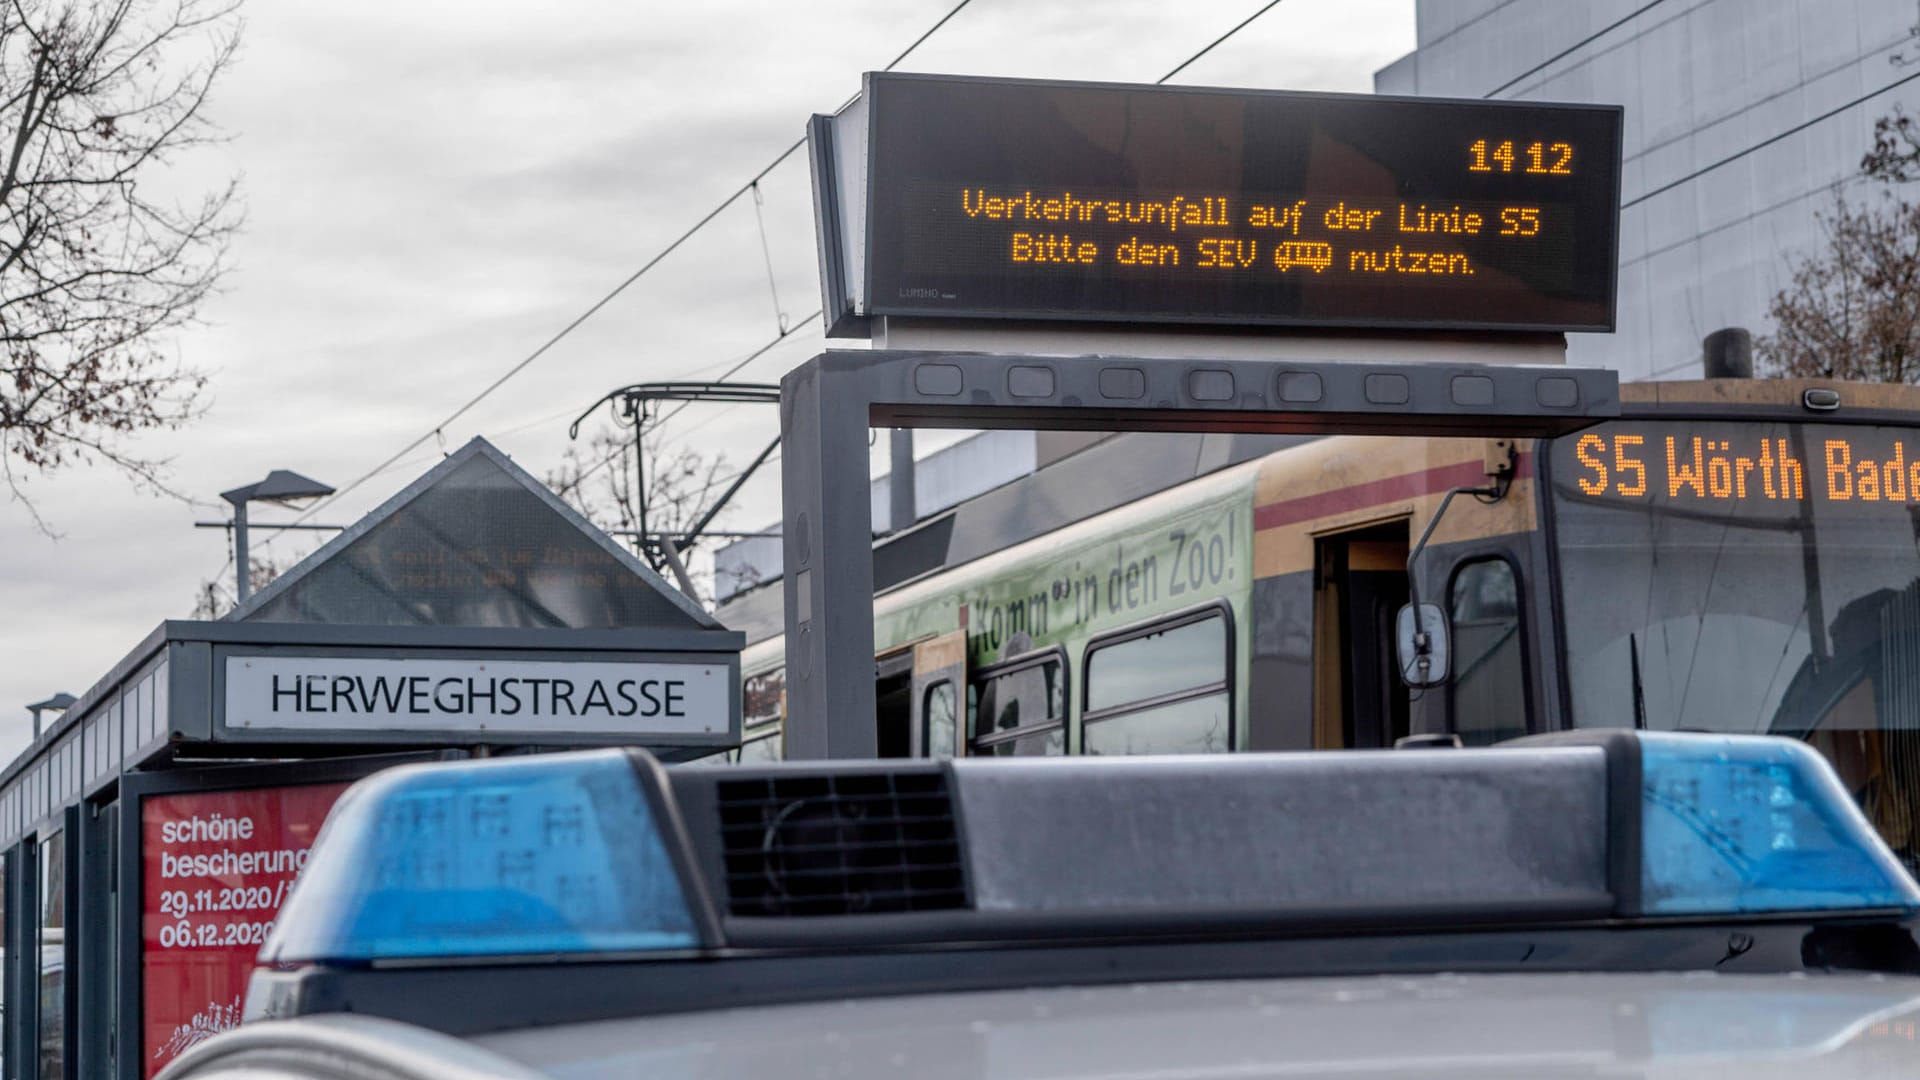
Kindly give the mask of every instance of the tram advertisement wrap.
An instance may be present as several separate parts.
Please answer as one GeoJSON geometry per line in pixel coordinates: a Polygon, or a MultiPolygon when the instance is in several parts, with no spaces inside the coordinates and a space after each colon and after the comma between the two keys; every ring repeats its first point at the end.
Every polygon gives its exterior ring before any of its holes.
{"type": "MultiPolygon", "coordinates": [[[[1075,539],[1063,539],[1044,563],[991,577],[958,597],[964,613],[957,625],[966,630],[969,662],[981,666],[1008,658],[1010,646],[1018,650],[1050,646],[1073,634],[1094,634],[1209,601],[1252,579],[1251,517],[1232,497],[1176,516],[1143,521],[1119,534],[1084,532],[1075,539]]],[[[876,615],[876,642],[903,642],[955,628],[956,611],[936,603],[910,605],[893,613],[876,615]]]]}
{"type": "Polygon", "coordinates": [[[141,810],[143,1043],[146,1076],[150,1077],[187,1048],[239,1022],[247,982],[259,949],[328,811],[348,784],[322,784],[158,795],[145,798],[141,810]]]}

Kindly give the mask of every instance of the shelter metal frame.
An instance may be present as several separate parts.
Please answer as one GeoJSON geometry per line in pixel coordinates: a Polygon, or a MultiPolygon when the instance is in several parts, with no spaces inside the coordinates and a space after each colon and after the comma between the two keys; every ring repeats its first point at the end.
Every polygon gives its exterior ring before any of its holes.
{"type": "Polygon", "coordinates": [[[871,758],[876,752],[872,608],[874,585],[868,430],[872,427],[1533,437],[1563,434],[1620,415],[1619,376],[1612,370],[1535,365],[1069,356],[891,350],[829,350],[792,370],[781,383],[785,640],[788,681],[787,755],[794,758],[871,758]]]}

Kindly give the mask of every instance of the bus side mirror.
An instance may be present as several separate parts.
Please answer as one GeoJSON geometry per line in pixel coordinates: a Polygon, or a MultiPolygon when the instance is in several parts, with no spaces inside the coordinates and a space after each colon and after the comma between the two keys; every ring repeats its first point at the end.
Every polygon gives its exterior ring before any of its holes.
{"type": "Polygon", "coordinates": [[[1446,615],[1437,604],[1423,603],[1418,606],[1418,626],[1415,619],[1415,607],[1409,603],[1399,610],[1397,621],[1397,658],[1402,680],[1409,688],[1422,689],[1442,685],[1448,681],[1450,669],[1450,648],[1449,627],[1446,615]]]}

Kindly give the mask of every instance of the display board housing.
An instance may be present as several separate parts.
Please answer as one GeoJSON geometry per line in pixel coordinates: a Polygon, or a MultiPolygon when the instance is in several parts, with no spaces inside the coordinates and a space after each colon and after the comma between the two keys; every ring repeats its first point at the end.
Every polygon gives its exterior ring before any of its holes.
{"type": "Polygon", "coordinates": [[[1002,318],[1279,326],[1530,331],[1608,331],[1614,327],[1622,110],[1618,107],[871,74],[859,103],[811,128],[825,300],[833,333],[854,333],[863,317],[1002,318]]]}

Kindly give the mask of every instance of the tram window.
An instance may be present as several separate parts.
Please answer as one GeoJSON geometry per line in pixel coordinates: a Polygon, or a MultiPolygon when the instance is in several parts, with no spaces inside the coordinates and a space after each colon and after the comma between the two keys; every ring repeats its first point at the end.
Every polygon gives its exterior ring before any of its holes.
{"type": "Polygon", "coordinates": [[[973,752],[975,756],[993,757],[1028,756],[1063,756],[1066,751],[1064,727],[1055,727],[1040,732],[1011,739],[976,743],[973,752]]]}
{"type": "Polygon", "coordinates": [[[1229,748],[1228,733],[1230,726],[1229,694],[1222,690],[1215,693],[1131,712],[1099,718],[1087,724],[1083,737],[1084,753],[1098,755],[1175,754],[1226,752],[1229,748]]]}
{"type": "Polygon", "coordinates": [[[922,711],[923,721],[922,744],[928,757],[937,759],[953,757],[955,752],[955,734],[956,696],[952,681],[943,679],[926,687],[922,711]]]}
{"type": "Polygon", "coordinates": [[[1157,754],[1223,752],[1231,748],[1231,648],[1228,621],[1219,611],[1130,632],[1112,643],[1091,645],[1087,658],[1083,747],[1088,754],[1157,754]]]}
{"type": "Polygon", "coordinates": [[[1135,634],[1109,645],[1095,645],[1087,662],[1087,711],[1091,713],[1225,682],[1228,657],[1226,622],[1216,613],[1203,619],[1135,634]]]}
{"type": "Polygon", "coordinates": [[[1042,658],[1017,661],[999,671],[985,670],[969,687],[968,703],[969,729],[973,733],[972,752],[984,756],[1029,756],[1065,754],[1065,670],[1062,656],[1057,652],[1042,658]]]}
{"type": "Polygon", "coordinates": [[[743,724],[748,727],[778,721],[784,717],[785,672],[783,667],[747,677],[744,681],[742,698],[743,724]]]}
{"type": "Polygon", "coordinates": [[[1451,682],[1451,712],[1456,732],[1467,745],[1486,745],[1528,734],[1527,699],[1523,666],[1518,584],[1512,565],[1503,558],[1485,558],[1464,564],[1456,571],[1449,594],[1454,655],[1454,676],[1451,682]]]}
{"type": "Polygon", "coordinates": [[[785,716],[785,669],[781,667],[749,676],[743,682],[742,704],[743,720],[743,740],[738,750],[726,752],[725,760],[736,763],[761,763],[778,761],[784,758],[780,726],[785,716]]]}
{"type": "Polygon", "coordinates": [[[65,1076],[66,993],[65,940],[67,907],[64,832],[55,831],[40,846],[40,927],[38,953],[39,1029],[39,1068],[37,1076],[46,1080],[55,1080],[65,1076]]]}
{"type": "Polygon", "coordinates": [[[748,730],[739,751],[737,760],[742,763],[759,763],[779,761],[782,757],[780,731],[777,727],[770,730],[748,730]]]}

